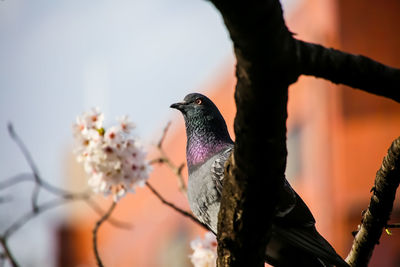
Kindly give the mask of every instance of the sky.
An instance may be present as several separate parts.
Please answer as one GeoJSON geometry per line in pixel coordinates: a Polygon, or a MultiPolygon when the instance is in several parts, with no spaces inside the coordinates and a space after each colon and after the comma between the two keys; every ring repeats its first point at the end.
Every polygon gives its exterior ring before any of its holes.
{"type": "MultiPolygon", "coordinates": [[[[168,107],[172,103],[182,100],[187,93],[196,91],[201,92],[206,81],[216,77],[226,62],[233,62],[232,45],[220,15],[208,1],[198,0],[71,0],[65,1],[43,0],[1,0],[0,5],[0,143],[1,181],[17,174],[31,171],[20,151],[7,134],[7,123],[11,122],[29,149],[43,178],[50,182],[61,186],[65,177],[65,158],[73,141],[71,127],[77,115],[97,105],[105,114],[106,123],[112,124],[115,117],[128,114],[137,126],[137,133],[146,143],[151,143],[160,129],[176,114],[168,107]]],[[[24,266],[53,266],[47,253],[51,250],[52,236],[47,233],[49,226],[42,221],[49,218],[45,216],[43,220],[36,220],[22,229],[11,241],[11,245],[16,248],[24,266]],[[19,245],[29,237],[35,244],[35,251],[29,246],[19,245]]],[[[9,216],[0,215],[0,230],[25,209],[29,209],[29,200],[29,187],[21,186],[6,192],[0,190],[0,196],[12,194],[14,202],[0,206],[0,214],[8,211],[9,216]]],[[[292,0],[286,3],[293,6],[292,0]]]]}

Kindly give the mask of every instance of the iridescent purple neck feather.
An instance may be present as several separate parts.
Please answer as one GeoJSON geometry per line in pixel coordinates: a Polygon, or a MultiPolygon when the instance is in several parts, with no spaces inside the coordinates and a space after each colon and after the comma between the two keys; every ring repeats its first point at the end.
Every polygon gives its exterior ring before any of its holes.
{"type": "MultiPolygon", "coordinates": [[[[200,137],[196,136],[192,136],[188,141],[187,148],[187,163],[189,168],[197,165],[203,163],[217,153],[225,148],[232,143],[220,140],[213,140],[212,142],[208,142],[200,137]]],[[[212,140],[207,140],[210,141],[212,140]]]]}

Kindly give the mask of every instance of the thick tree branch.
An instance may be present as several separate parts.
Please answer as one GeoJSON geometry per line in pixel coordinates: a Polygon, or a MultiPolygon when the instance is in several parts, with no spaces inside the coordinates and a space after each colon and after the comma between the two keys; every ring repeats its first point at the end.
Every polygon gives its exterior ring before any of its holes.
{"type": "Polygon", "coordinates": [[[354,55],[330,48],[317,44],[308,43],[300,40],[296,40],[299,52],[299,68],[302,74],[310,75],[328,80],[334,83],[347,85],[374,94],[386,97],[394,100],[400,103],[400,69],[390,67],[380,63],[362,55],[354,55]]]}
{"type": "Polygon", "coordinates": [[[381,167],[376,175],[374,188],[371,191],[373,192],[368,209],[364,212],[361,224],[356,235],[350,252],[346,260],[351,266],[367,266],[372,254],[375,245],[378,244],[382,231],[386,227],[391,214],[395,197],[396,191],[399,185],[400,179],[400,137],[394,140],[387,154],[383,160],[381,167]]]}
{"type": "Polygon", "coordinates": [[[286,127],[288,86],[297,80],[298,74],[295,64],[291,64],[296,55],[294,41],[283,20],[282,11],[279,1],[272,0],[256,1],[239,1],[213,0],[214,5],[218,8],[221,13],[234,45],[237,62],[236,72],[237,80],[235,96],[237,111],[234,124],[236,138],[234,152],[227,163],[219,215],[218,238],[218,266],[264,266],[266,244],[277,198],[276,193],[283,182],[286,162],[286,127]],[[266,126],[268,131],[260,131],[266,126]]]}
{"type": "Polygon", "coordinates": [[[396,228],[400,228],[400,223],[395,223],[393,224],[388,224],[384,227],[387,229],[396,228]]]}

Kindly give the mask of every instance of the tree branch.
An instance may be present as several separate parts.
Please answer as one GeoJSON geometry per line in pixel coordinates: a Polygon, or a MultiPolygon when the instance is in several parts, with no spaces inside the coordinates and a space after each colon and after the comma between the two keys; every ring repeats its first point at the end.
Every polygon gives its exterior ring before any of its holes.
{"type": "MultiPolygon", "coordinates": [[[[157,148],[161,156],[150,161],[150,164],[160,163],[161,164],[165,163],[173,172],[177,176],[178,182],[178,188],[186,197],[186,191],[187,191],[183,176],[182,171],[185,165],[184,163],[178,166],[172,163],[172,162],[166,154],[163,148],[163,143],[166,137],[169,128],[172,122],[168,122],[164,128],[163,133],[160,139],[157,144],[157,148]]],[[[146,185],[155,196],[164,204],[170,207],[184,216],[187,217],[207,230],[211,231],[210,230],[207,225],[206,225],[201,222],[190,213],[176,206],[172,203],[163,198],[161,194],[148,182],[146,182],[146,185]]]]}
{"type": "Polygon", "coordinates": [[[29,151],[26,147],[22,140],[16,133],[12,124],[12,123],[9,122],[7,126],[8,130],[10,136],[13,140],[18,146],[22,152],[24,156],[34,175],[34,177],[37,183],[40,183],[40,178],[38,169],[35,163],[34,162],[32,157],[29,151]]]}
{"type": "Polygon", "coordinates": [[[400,137],[392,142],[392,144],[383,160],[382,164],[376,175],[374,188],[371,191],[373,192],[368,209],[363,214],[362,222],[355,237],[351,250],[346,260],[351,266],[367,266],[372,254],[374,247],[378,243],[384,228],[387,227],[387,223],[390,217],[397,188],[398,188],[400,180],[400,137]]]}
{"type": "Polygon", "coordinates": [[[150,164],[159,163],[164,163],[173,171],[177,178],[178,182],[178,190],[186,196],[187,190],[182,173],[183,169],[185,165],[184,163],[178,166],[173,163],[166,154],[162,146],[167,134],[169,128],[172,122],[168,122],[166,126],[164,128],[163,133],[158,143],[157,144],[157,148],[161,156],[150,161],[150,164]]]}
{"type": "Polygon", "coordinates": [[[392,224],[388,224],[384,227],[388,229],[395,228],[400,228],[400,223],[396,223],[392,224]]]}
{"type": "Polygon", "coordinates": [[[50,209],[57,207],[61,205],[66,204],[66,201],[63,199],[59,199],[55,200],[52,200],[44,203],[40,205],[37,205],[37,207],[26,213],[25,213],[5,230],[1,236],[5,239],[9,238],[11,235],[17,231],[24,225],[32,219],[36,217],[42,213],[50,209]]]}
{"type": "Polygon", "coordinates": [[[16,260],[9,248],[8,246],[7,239],[2,237],[0,237],[0,243],[2,246],[4,251],[4,255],[2,255],[2,262],[4,257],[4,259],[8,259],[12,267],[18,267],[19,265],[16,260]]]}
{"type": "Polygon", "coordinates": [[[25,173],[17,175],[16,175],[5,180],[0,182],[0,190],[3,190],[13,186],[20,183],[28,181],[33,181],[34,179],[31,173],[25,173]]]}
{"type": "Polygon", "coordinates": [[[207,225],[206,225],[201,222],[190,213],[176,206],[172,203],[164,199],[159,192],[155,190],[153,186],[152,186],[147,182],[146,181],[146,185],[155,196],[164,204],[168,206],[184,216],[190,219],[201,226],[207,230],[210,230],[207,225]]]}
{"type": "Polygon", "coordinates": [[[297,80],[299,74],[295,64],[296,54],[295,43],[283,20],[282,9],[278,0],[251,1],[211,0],[221,13],[233,43],[237,62],[236,70],[237,82],[235,96],[237,111],[234,125],[236,138],[234,151],[226,165],[224,182],[219,216],[218,235],[218,266],[264,266],[266,245],[269,238],[271,224],[277,199],[277,193],[283,184],[287,153],[286,146],[286,129],[288,86],[297,80]],[[260,125],[265,125],[269,131],[260,131],[260,125]]]}
{"type": "Polygon", "coordinates": [[[97,264],[100,267],[104,267],[98,250],[97,243],[97,234],[100,227],[111,215],[116,206],[117,202],[113,201],[112,205],[110,207],[106,213],[97,221],[93,230],[93,249],[94,251],[97,264]]]}
{"type": "Polygon", "coordinates": [[[394,100],[400,103],[400,69],[387,66],[362,55],[355,55],[344,52],[317,44],[308,43],[300,40],[296,40],[299,52],[299,68],[302,74],[310,75],[328,80],[334,83],[347,85],[354,88],[358,88],[364,91],[389,98],[394,100]]]}

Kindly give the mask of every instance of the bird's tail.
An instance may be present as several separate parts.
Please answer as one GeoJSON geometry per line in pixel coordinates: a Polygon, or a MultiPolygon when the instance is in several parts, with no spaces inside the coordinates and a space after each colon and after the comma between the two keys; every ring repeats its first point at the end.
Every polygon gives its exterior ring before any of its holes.
{"type": "Polygon", "coordinates": [[[321,263],[325,266],[350,267],[336,252],[333,248],[317,231],[314,227],[299,227],[294,228],[288,227],[283,228],[275,226],[272,230],[277,237],[281,238],[290,244],[302,250],[307,253],[311,254],[318,258],[321,263]]]}

